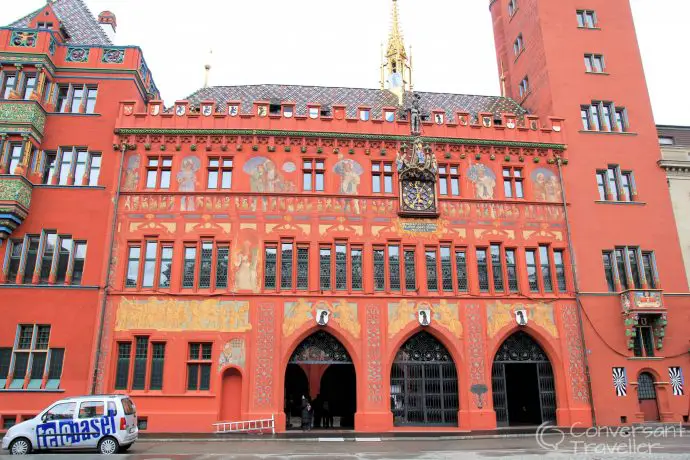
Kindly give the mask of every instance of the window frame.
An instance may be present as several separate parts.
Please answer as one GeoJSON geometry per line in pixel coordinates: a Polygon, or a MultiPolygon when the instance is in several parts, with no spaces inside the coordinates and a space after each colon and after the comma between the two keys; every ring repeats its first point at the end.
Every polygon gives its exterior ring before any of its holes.
{"type": "Polygon", "coordinates": [[[302,158],[302,192],[318,193],[325,192],[326,186],[325,182],[326,180],[325,174],[326,170],[325,164],[326,162],[324,158],[302,158]]]}
{"type": "Polygon", "coordinates": [[[207,160],[207,165],[206,186],[207,190],[232,190],[232,180],[234,164],[234,157],[230,156],[210,156],[207,160]],[[212,187],[211,184],[211,174],[216,173],[216,180],[215,178],[216,185],[212,187]],[[228,186],[224,187],[224,179],[226,174],[228,174],[228,186]],[[211,165],[213,161],[219,162],[216,166],[211,165]]]}
{"type": "Polygon", "coordinates": [[[522,33],[519,33],[515,40],[513,44],[513,48],[514,54],[516,59],[520,56],[525,49],[524,39],[522,33]]]}
{"type": "Polygon", "coordinates": [[[598,24],[598,18],[595,10],[589,10],[584,9],[580,10],[577,10],[576,13],[578,24],[578,29],[599,29],[598,24]],[[590,26],[588,22],[588,19],[592,21],[590,26]]]}
{"type": "Polygon", "coordinates": [[[12,347],[2,347],[5,357],[10,359],[2,365],[7,371],[5,375],[0,375],[0,389],[17,390],[34,390],[47,391],[59,389],[64,368],[64,347],[51,347],[51,339],[53,330],[52,325],[43,323],[19,323],[16,328],[16,332],[12,347]],[[23,342],[26,330],[30,330],[28,344],[23,342]],[[39,368],[33,367],[36,365],[38,356],[42,357],[42,363],[39,368]],[[18,377],[17,367],[18,362],[24,368],[18,377]],[[59,375],[54,379],[53,371],[55,367],[59,368],[59,375]],[[18,359],[18,355],[26,358],[18,359]],[[38,374],[35,369],[39,369],[38,374]]]}
{"type": "Polygon", "coordinates": [[[395,172],[393,167],[393,163],[388,161],[372,161],[371,171],[372,183],[372,194],[381,195],[388,195],[390,196],[395,194],[394,177],[395,172]],[[374,185],[378,183],[378,191],[376,191],[377,187],[374,185]]]}
{"type": "Polygon", "coordinates": [[[441,197],[461,197],[462,195],[460,175],[460,166],[454,163],[438,164],[438,195],[441,197]]]}
{"type": "Polygon", "coordinates": [[[591,101],[590,105],[581,105],[581,118],[583,125],[583,131],[592,132],[627,133],[630,129],[626,107],[617,106],[614,102],[608,101],[591,101]]]}
{"type": "Polygon", "coordinates": [[[129,339],[117,340],[115,352],[117,358],[113,364],[115,368],[113,386],[116,391],[139,392],[163,391],[165,383],[165,358],[167,351],[167,341],[153,338],[149,335],[138,334],[129,339]],[[146,342],[145,356],[139,356],[138,344],[146,342]],[[155,350],[160,347],[163,349],[163,356],[159,358],[154,357],[155,350]],[[160,372],[160,385],[154,383],[154,372],[160,372]],[[161,359],[160,370],[154,369],[155,359],[161,359]],[[121,353],[122,346],[130,348],[127,355],[121,353]],[[143,369],[143,373],[139,378],[136,374],[138,370],[143,369]],[[124,387],[120,380],[124,378],[124,387]],[[141,380],[135,382],[135,378],[141,380]],[[120,373],[121,369],[125,372],[120,373]]]}
{"type": "Polygon", "coordinates": [[[56,83],[54,112],[60,113],[83,114],[96,114],[95,110],[98,97],[98,85],[90,84],[56,83]],[[76,95],[79,91],[81,96],[77,97],[76,95]]]}
{"type": "Polygon", "coordinates": [[[596,171],[597,183],[600,201],[617,202],[633,202],[637,201],[637,190],[633,170],[622,170],[619,164],[609,164],[606,169],[599,169],[596,171]],[[601,197],[603,186],[604,198],[601,197]],[[599,183],[603,181],[603,184],[599,183]]]}
{"type": "Polygon", "coordinates": [[[186,375],[185,392],[206,392],[211,391],[212,384],[213,342],[188,342],[186,358],[186,375]],[[191,368],[196,367],[196,384],[194,388],[190,388],[191,378],[191,368]],[[202,369],[207,369],[208,377],[208,388],[202,388],[202,384],[203,374],[202,369]],[[192,356],[192,348],[198,345],[198,350],[195,357],[192,356]],[[208,346],[209,353],[205,355],[205,347],[208,346]]]}
{"type": "Polygon", "coordinates": [[[523,174],[524,171],[522,167],[512,166],[504,166],[502,169],[502,173],[504,197],[511,200],[523,200],[525,197],[525,193],[524,182],[525,178],[523,174]]]}
{"type": "Polygon", "coordinates": [[[620,292],[632,290],[659,289],[660,284],[658,271],[656,262],[655,251],[642,249],[638,246],[617,246],[612,250],[604,250],[602,253],[612,255],[614,283],[616,279],[619,280],[621,290],[617,290],[618,286],[615,286],[616,290],[608,292],[620,292]],[[639,286],[636,282],[630,258],[632,252],[635,256],[639,282],[639,286]],[[652,265],[647,267],[646,257],[652,265]],[[648,274],[652,274],[652,280],[647,279],[648,274]],[[625,274],[621,274],[621,270],[625,270],[625,274]]]}
{"type": "Polygon", "coordinates": [[[604,55],[595,53],[584,53],[584,59],[585,63],[586,73],[599,74],[606,74],[606,63],[604,59],[604,55]],[[597,69],[597,63],[599,64],[597,69]]]}
{"type": "Polygon", "coordinates": [[[145,168],[146,173],[145,190],[170,190],[172,181],[172,173],[173,157],[164,155],[155,155],[146,157],[147,160],[145,168]],[[154,174],[154,185],[149,187],[149,179],[152,173],[154,174]],[[162,187],[164,174],[167,174],[167,187],[162,187]],[[153,162],[157,162],[154,165],[153,162]]]}

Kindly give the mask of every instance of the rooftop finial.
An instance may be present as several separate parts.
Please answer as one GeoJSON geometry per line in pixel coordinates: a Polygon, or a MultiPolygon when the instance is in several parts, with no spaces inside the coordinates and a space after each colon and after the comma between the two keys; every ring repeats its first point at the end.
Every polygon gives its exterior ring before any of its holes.
{"type": "Polygon", "coordinates": [[[390,32],[388,44],[387,57],[389,57],[396,54],[404,58],[407,58],[407,56],[402,33],[400,27],[398,7],[397,0],[393,0],[392,19],[391,31],[390,32]]]}
{"type": "Polygon", "coordinates": [[[502,97],[506,97],[506,78],[505,71],[502,59],[500,62],[501,72],[500,78],[501,86],[501,95],[502,97]]]}
{"type": "Polygon", "coordinates": [[[205,69],[204,86],[202,87],[207,88],[208,88],[209,84],[210,73],[211,69],[211,64],[212,50],[213,49],[209,50],[209,54],[207,62],[204,67],[205,69]]]}
{"type": "Polygon", "coordinates": [[[392,22],[385,56],[385,60],[382,65],[384,69],[383,73],[387,75],[386,81],[388,90],[392,92],[398,96],[399,102],[402,105],[404,97],[404,93],[411,90],[411,67],[401,31],[397,0],[392,0],[392,22]]]}

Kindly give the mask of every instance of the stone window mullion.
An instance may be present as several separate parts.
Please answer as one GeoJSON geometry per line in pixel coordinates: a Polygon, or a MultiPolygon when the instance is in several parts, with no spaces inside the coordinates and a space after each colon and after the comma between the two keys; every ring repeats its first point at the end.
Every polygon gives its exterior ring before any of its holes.
{"type": "Polygon", "coordinates": [[[61,246],[63,237],[58,235],[56,239],[54,250],[52,256],[51,267],[49,277],[49,284],[55,284],[57,276],[57,272],[59,257],[59,250],[61,246]]]}
{"type": "Polygon", "coordinates": [[[67,285],[71,285],[73,276],[74,264],[75,262],[76,252],[78,244],[75,240],[73,240],[68,261],[64,284],[67,285]]]}
{"type": "Polygon", "coordinates": [[[640,247],[636,247],[635,250],[635,255],[637,259],[638,269],[639,274],[641,283],[643,289],[649,289],[649,284],[646,278],[645,268],[644,264],[644,260],[642,256],[642,251],[640,247]]]}
{"type": "Polygon", "coordinates": [[[9,162],[8,159],[10,144],[7,140],[7,135],[3,133],[0,137],[0,174],[6,174],[9,162]]]}
{"type": "Polygon", "coordinates": [[[40,280],[40,276],[47,238],[47,231],[42,231],[40,238],[39,245],[36,256],[36,260],[32,277],[32,284],[39,284],[40,280]]]}
{"type": "Polygon", "coordinates": [[[22,284],[23,279],[28,255],[28,247],[30,243],[30,239],[29,235],[25,235],[22,244],[22,252],[20,260],[19,269],[16,277],[14,281],[15,284],[22,284]]]}

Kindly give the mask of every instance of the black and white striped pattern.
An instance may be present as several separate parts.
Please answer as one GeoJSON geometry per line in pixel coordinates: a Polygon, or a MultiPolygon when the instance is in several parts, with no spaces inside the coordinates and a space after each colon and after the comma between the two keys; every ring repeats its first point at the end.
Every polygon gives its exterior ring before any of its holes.
{"type": "Polygon", "coordinates": [[[680,367],[669,367],[669,373],[670,381],[673,391],[673,396],[683,396],[683,388],[684,380],[682,370],[680,367]]]}
{"type": "Polygon", "coordinates": [[[621,397],[623,396],[627,396],[627,376],[625,368],[621,367],[613,367],[612,369],[613,383],[617,396],[621,397]]]}

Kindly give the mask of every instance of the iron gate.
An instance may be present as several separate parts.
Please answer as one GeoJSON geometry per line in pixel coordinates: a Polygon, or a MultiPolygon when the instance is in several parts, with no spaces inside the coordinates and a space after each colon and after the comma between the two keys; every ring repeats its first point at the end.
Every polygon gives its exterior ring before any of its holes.
{"type": "Polygon", "coordinates": [[[555,385],[553,371],[547,356],[538,344],[525,332],[519,331],[507,338],[501,346],[495,357],[492,368],[492,380],[493,400],[498,426],[505,426],[509,424],[507,393],[507,384],[505,376],[505,364],[514,363],[533,363],[537,365],[538,384],[542,422],[556,422],[556,406],[555,385]]]}
{"type": "Polygon", "coordinates": [[[391,409],[394,415],[395,426],[408,425],[416,425],[457,426],[459,405],[457,371],[452,358],[446,348],[428,332],[420,332],[408,340],[398,352],[392,366],[391,375],[391,409]]]}
{"type": "Polygon", "coordinates": [[[648,373],[644,372],[639,375],[638,380],[638,400],[642,401],[645,400],[657,400],[653,377],[648,373]]]}
{"type": "Polygon", "coordinates": [[[334,337],[330,334],[324,331],[318,331],[303,340],[297,347],[291,356],[289,363],[298,364],[353,364],[351,357],[343,345],[334,337]]]}

